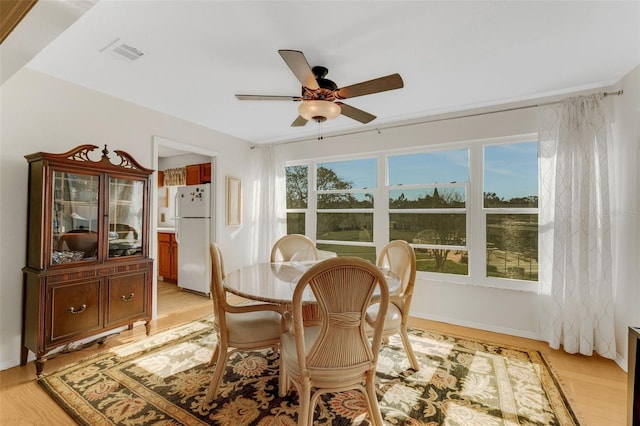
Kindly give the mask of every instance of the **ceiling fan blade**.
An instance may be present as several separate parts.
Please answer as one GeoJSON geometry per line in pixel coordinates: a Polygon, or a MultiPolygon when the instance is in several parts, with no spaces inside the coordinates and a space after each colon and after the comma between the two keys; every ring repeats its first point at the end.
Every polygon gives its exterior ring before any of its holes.
{"type": "Polygon", "coordinates": [[[390,90],[398,89],[404,87],[403,80],[399,74],[395,73],[390,75],[363,82],[338,89],[335,96],[340,99],[346,99],[364,95],[372,94],[390,90]]]}
{"type": "Polygon", "coordinates": [[[291,50],[278,50],[279,53],[288,66],[304,87],[314,90],[319,89],[319,86],[313,73],[303,53],[299,51],[291,50]]]}
{"type": "Polygon", "coordinates": [[[248,95],[236,94],[235,97],[239,100],[266,100],[289,101],[301,101],[303,97],[297,96],[283,96],[261,95],[248,95]]]}
{"type": "Polygon", "coordinates": [[[308,121],[309,120],[307,120],[301,116],[298,116],[293,122],[291,125],[291,127],[298,127],[305,126],[308,121]]]}
{"type": "Polygon", "coordinates": [[[349,105],[345,104],[341,102],[335,102],[340,106],[341,110],[341,114],[345,116],[360,122],[364,124],[368,123],[376,118],[376,116],[364,111],[349,105]]]}

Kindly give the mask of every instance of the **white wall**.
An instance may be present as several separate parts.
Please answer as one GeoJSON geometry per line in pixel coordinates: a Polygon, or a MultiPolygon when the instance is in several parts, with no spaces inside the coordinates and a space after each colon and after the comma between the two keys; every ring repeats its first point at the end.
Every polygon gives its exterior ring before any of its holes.
{"type": "MultiPolygon", "coordinates": [[[[152,150],[153,135],[217,151],[217,211],[221,218],[224,211],[224,175],[233,175],[249,181],[253,178],[251,169],[243,166],[250,155],[250,146],[246,142],[173,117],[134,105],[24,68],[1,86],[0,169],[0,370],[19,364],[21,325],[22,285],[22,268],[25,264],[26,250],[25,246],[27,205],[27,163],[23,155],[41,151],[57,153],[65,152],[81,144],[107,145],[111,151],[120,149],[129,153],[144,166],[151,168],[154,162],[152,150]]],[[[248,262],[243,256],[254,232],[249,220],[243,220],[243,227],[226,228],[221,220],[216,222],[217,238],[224,248],[229,268],[236,268],[248,262]]],[[[151,254],[155,257],[156,246],[155,233],[151,232],[151,254]]],[[[155,215],[153,211],[151,227],[154,231],[155,215]]]]}
{"type": "MultiPolygon", "coordinates": [[[[616,140],[615,155],[611,157],[617,190],[613,212],[615,221],[614,248],[617,254],[614,274],[616,278],[616,333],[619,365],[626,366],[626,330],[629,323],[640,324],[640,291],[638,262],[640,229],[638,225],[640,213],[638,198],[640,187],[638,180],[638,150],[639,92],[638,84],[640,71],[636,70],[625,77],[615,89],[624,89],[625,95],[609,97],[604,101],[614,113],[613,118],[616,140]]],[[[519,110],[384,129],[343,136],[334,136],[283,145],[283,158],[287,161],[444,144],[453,142],[537,133],[537,108],[519,110]]],[[[417,278],[411,312],[414,316],[538,339],[538,298],[536,293],[459,284],[433,279],[417,278]]],[[[540,103],[552,100],[543,98],[540,103]]]]}
{"type": "Polygon", "coordinates": [[[612,132],[615,143],[610,150],[611,159],[615,165],[610,176],[611,182],[612,206],[611,212],[612,218],[613,247],[615,298],[615,316],[617,351],[625,359],[619,360],[619,364],[626,367],[626,358],[628,342],[628,326],[640,326],[640,242],[640,122],[640,65],[621,80],[615,90],[624,90],[624,95],[617,98],[613,104],[612,125],[612,132]]]}

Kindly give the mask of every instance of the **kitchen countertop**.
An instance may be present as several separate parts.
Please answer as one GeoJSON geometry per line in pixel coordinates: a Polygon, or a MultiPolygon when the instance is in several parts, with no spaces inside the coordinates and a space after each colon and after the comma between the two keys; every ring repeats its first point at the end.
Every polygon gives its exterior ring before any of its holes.
{"type": "Polygon", "coordinates": [[[175,228],[165,227],[158,227],[157,230],[157,232],[162,233],[175,233],[175,228]]]}

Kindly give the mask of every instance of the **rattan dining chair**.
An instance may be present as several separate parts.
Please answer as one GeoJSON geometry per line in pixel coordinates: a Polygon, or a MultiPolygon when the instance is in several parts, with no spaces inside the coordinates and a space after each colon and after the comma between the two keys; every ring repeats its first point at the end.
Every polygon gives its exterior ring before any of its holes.
{"type": "Polygon", "coordinates": [[[286,329],[281,338],[280,396],[284,396],[290,384],[294,385],[299,395],[298,425],[312,425],[314,410],[319,397],[324,393],[356,389],[364,394],[369,414],[373,425],[383,425],[375,390],[375,373],[382,336],[383,322],[389,297],[387,283],[381,271],[371,263],[358,257],[339,257],[323,261],[313,266],[303,274],[295,288],[293,298],[293,310],[284,314],[286,329]],[[320,326],[305,327],[302,310],[303,293],[310,288],[313,292],[318,308],[323,312],[320,326]],[[368,338],[364,328],[366,311],[376,290],[376,297],[380,297],[380,319],[374,322],[373,338],[368,338]]]}
{"type": "Polygon", "coordinates": [[[223,280],[223,260],[219,247],[213,243],[210,247],[210,252],[212,263],[211,286],[210,291],[213,299],[214,321],[214,329],[217,339],[216,346],[212,357],[211,364],[215,361],[214,373],[205,400],[209,404],[215,397],[228,361],[231,354],[240,351],[266,348],[271,347],[277,352],[280,348],[280,337],[283,329],[282,324],[281,307],[272,304],[228,305],[223,280]]]}
{"type": "MultiPolygon", "coordinates": [[[[383,249],[377,261],[378,268],[387,268],[399,276],[402,285],[390,297],[390,303],[387,311],[385,324],[383,332],[383,338],[386,342],[390,336],[400,334],[404,348],[412,369],[419,371],[419,365],[414,354],[407,332],[407,322],[414,288],[416,272],[416,261],[414,249],[406,241],[400,240],[390,241],[383,249]]],[[[373,326],[378,314],[379,304],[373,303],[367,311],[367,322],[373,326]]],[[[372,334],[374,329],[368,328],[368,334],[372,334]]]]}
{"type": "Polygon", "coordinates": [[[313,240],[301,234],[290,234],[282,237],[276,241],[272,248],[270,258],[270,262],[283,261],[289,261],[297,252],[304,251],[308,251],[315,261],[318,259],[318,251],[313,240]]]}

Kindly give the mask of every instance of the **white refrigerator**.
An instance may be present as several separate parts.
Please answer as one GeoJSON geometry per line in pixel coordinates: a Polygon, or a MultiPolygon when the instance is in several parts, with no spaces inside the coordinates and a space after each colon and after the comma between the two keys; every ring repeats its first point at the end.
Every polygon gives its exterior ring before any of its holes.
{"type": "Polygon", "coordinates": [[[178,246],[178,287],[203,294],[209,295],[210,291],[211,264],[210,253],[211,225],[211,184],[200,184],[187,186],[178,188],[175,199],[176,239],[178,246]]]}

